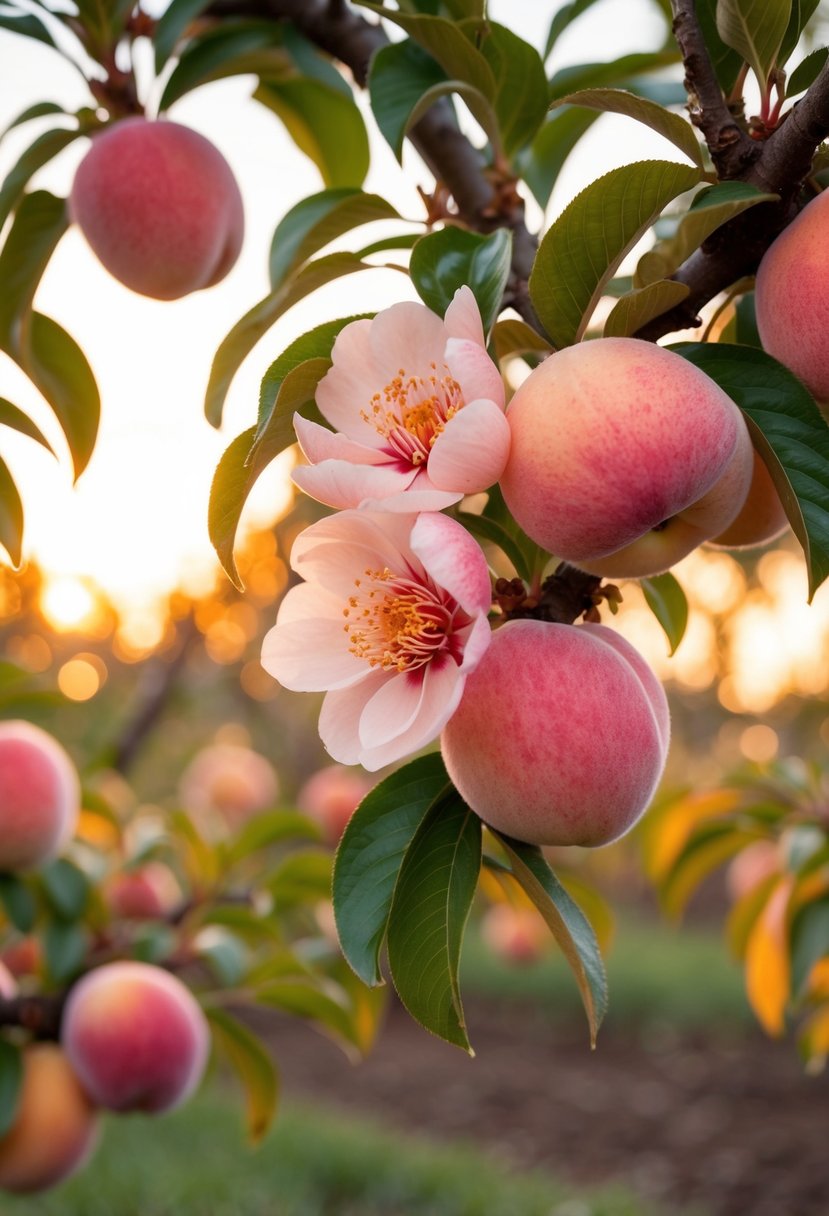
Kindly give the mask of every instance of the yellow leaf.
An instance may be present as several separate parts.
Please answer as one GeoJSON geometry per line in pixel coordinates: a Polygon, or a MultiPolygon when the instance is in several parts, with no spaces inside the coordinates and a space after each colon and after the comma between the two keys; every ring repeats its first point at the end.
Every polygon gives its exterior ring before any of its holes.
{"type": "Polygon", "coordinates": [[[667,874],[687,843],[695,827],[704,821],[726,815],[734,811],[741,803],[741,792],[725,789],[700,793],[690,793],[671,805],[652,826],[648,842],[646,862],[649,876],[657,882],[667,874]]]}
{"type": "Polygon", "coordinates": [[[786,926],[789,901],[793,885],[792,877],[785,877],[774,890],[748,938],[745,962],[745,974],[748,999],[759,1021],[768,1034],[777,1037],[783,1033],[785,1026],[785,1013],[790,991],[790,960],[788,950],[786,926]]]}

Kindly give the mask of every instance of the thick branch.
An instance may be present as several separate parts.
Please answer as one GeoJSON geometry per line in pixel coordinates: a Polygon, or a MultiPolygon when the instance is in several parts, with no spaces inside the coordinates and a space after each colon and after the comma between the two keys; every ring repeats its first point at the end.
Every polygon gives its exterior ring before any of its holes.
{"type": "Polygon", "coordinates": [[[52,1040],[59,1040],[61,1020],[67,992],[57,994],[43,994],[20,996],[9,998],[0,998],[0,1026],[19,1027],[28,1031],[37,1039],[52,1040]]]}

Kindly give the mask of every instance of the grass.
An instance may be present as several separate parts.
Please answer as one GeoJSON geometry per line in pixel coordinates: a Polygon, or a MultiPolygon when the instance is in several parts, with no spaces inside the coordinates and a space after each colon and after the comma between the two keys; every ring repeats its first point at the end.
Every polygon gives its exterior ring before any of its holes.
{"type": "MultiPolygon", "coordinates": [[[[745,997],[741,968],[729,957],[725,943],[711,932],[672,927],[660,921],[637,920],[628,916],[618,921],[613,947],[607,960],[609,999],[608,1026],[648,1030],[655,1026],[667,1026],[680,1032],[702,1031],[710,1035],[737,1034],[757,1025],[745,997]]],[[[582,1016],[579,995],[570,970],[558,951],[530,966],[511,965],[498,960],[472,930],[464,945],[463,990],[507,1000],[532,1001],[555,1017],[568,1018],[582,1016]]]]}
{"type": "Polygon", "coordinates": [[[620,1188],[577,1193],[538,1173],[511,1173],[472,1147],[436,1147],[388,1132],[364,1119],[342,1120],[307,1108],[285,1111],[262,1146],[253,1152],[244,1142],[238,1102],[213,1090],[179,1112],[164,1118],[110,1117],[97,1155],[86,1169],[44,1197],[0,1198],[1,1216],[650,1216],[652,1210],[620,1188]]]}

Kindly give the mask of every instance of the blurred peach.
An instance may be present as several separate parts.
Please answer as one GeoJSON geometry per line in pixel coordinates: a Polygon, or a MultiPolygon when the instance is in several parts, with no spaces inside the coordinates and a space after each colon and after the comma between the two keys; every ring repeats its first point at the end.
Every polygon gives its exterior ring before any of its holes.
{"type": "Polygon", "coordinates": [[[363,770],[335,764],[317,771],[304,783],[297,796],[297,806],[320,826],[325,840],[334,847],[338,843],[353,812],[375,783],[363,770]]]}
{"type": "Polygon", "coordinates": [[[749,844],[736,855],[730,863],[726,872],[726,887],[731,900],[736,903],[766,879],[781,871],[781,861],[777,844],[769,840],[758,840],[749,844]]]}
{"type": "Polygon", "coordinates": [[[30,934],[13,940],[0,951],[0,960],[13,977],[18,977],[37,974],[40,970],[42,962],[42,951],[39,940],[30,934]]]}
{"type": "Polygon", "coordinates": [[[488,908],[481,921],[481,938],[497,957],[508,963],[524,965],[538,961],[549,949],[551,939],[550,932],[541,916],[534,908],[516,907],[507,903],[499,903],[488,908]]]}
{"type": "Polygon", "coordinates": [[[239,744],[217,743],[205,748],[196,755],[183,774],[179,788],[180,797],[187,810],[206,823],[237,831],[252,817],[275,806],[279,793],[279,783],[276,771],[268,759],[250,748],[239,744]]]}
{"type": "Polygon", "coordinates": [[[139,868],[115,874],[105,884],[104,897],[111,914],[117,919],[140,920],[163,919],[178,900],[181,893],[177,883],[168,867],[159,862],[150,862],[139,868]]]}

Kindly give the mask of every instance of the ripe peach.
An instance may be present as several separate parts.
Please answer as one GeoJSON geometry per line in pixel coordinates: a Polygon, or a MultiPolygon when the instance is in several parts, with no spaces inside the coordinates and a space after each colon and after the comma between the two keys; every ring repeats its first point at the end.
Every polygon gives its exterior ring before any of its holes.
{"type": "Polygon", "coordinates": [[[184,1102],[198,1086],[205,1068],[209,1047],[209,1032],[205,1016],[192,994],[177,978],[153,965],[123,960],[102,966],[86,974],[70,991],[63,1018],[62,1041],[67,1056],[89,1096],[99,1105],[114,1111],[140,1110],[150,1113],[163,1112],[184,1102]]]}
{"type": "Polygon", "coordinates": [[[750,548],[762,546],[778,538],[788,528],[788,518],[768,469],[760,454],[755,449],[753,475],[745,503],[731,524],[719,535],[709,542],[713,546],[728,548],[750,548]]]}
{"type": "Polygon", "coordinates": [[[609,577],[641,577],[666,570],[703,541],[722,532],[736,516],[747,496],[753,463],[751,440],[739,409],[708,376],[675,353],[633,338],[608,338],[581,343],[553,354],[534,370],[513,396],[507,414],[512,436],[510,457],[500,484],[509,509],[523,530],[547,551],[590,572],[609,577]]]}
{"type": "Polygon", "coordinates": [[[634,825],[646,808],[663,771],[669,740],[669,714],[663,689],[643,658],[620,636],[602,625],[573,626],[518,619],[497,629],[481,662],[468,677],[459,707],[444,729],[440,745],[449,774],[467,804],[495,829],[533,844],[599,846],[616,839],[634,825]]]}
{"type": "Polygon", "coordinates": [[[538,961],[548,949],[551,939],[550,932],[540,915],[535,909],[527,907],[515,907],[506,903],[498,903],[488,908],[481,921],[481,935],[484,942],[497,957],[508,963],[523,965],[538,961]]]}
{"type": "Polygon", "coordinates": [[[13,977],[35,975],[40,971],[42,963],[42,949],[39,941],[35,936],[28,935],[17,938],[4,947],[0,953],[0,960],[13,977]]]}
{"type": "Polygon", "coordinates": [[[182,776],[179,790],[182,801],[187,809],[208,821],[218,816],[228,828],[238,829],[253,816],[275,806],[279,792],[279,783],[275,769],[266,758],[248,747],[239,744],[221,743],[204,748],[193,759],[182,776]]]}
{"type": "Polygon", "coordinates": [[[757,326],[765,350],[795,374],[819,402],[829,403],[829,291],[827,287],[829,264],[825,235],[829,212],[829,194],[823,192],[811,201],[776,239],[764,255],[756,275],[755,304],[757,326]]]}
{"type": "Polygon", "coordinates": [[[70,211],[97,257],[114,277],[137,293],[169,301],[219,282],[235,263],[242,244],[244,223],[242,197],[229,165],[219,151],[199,133],[174,122],[133,117],[117,122],[93,137],[92,146],[76,172],[69,201],[70,211]]]}
{"type": "Polygon", "coordinates": [[[55,856],[74,831],[80,808],[80,785],[76,769],[61,745],[44,730],[24,720],[0,721],[0,870],[9,871],[25,870],[39,865],[55,856]]]}
{"type": "Polygon", "coordinates": [[[98,1130],[98,1121],[95,1109],[79,1083],[64,1054],[56,1044],[44,1043],[28,1046],[23,1053],[23,1079],[16,1118],[11,1128],[0,1140],[0,1188],[15,1193],[31,1193],[45,1189],[61,1181],[83,1165],[95,1147],[98,1130]]]}
{"type": "Polygon", "coordinates": [[[338,843],[353,812],[375,783],[363,771],[336,764],[325,767],[312,775],[301,788],[297,796],[297,806],[319,825],[327,842],[333,846],[338,843]]]}
{"type": "Polygon", "coordinates": [[[105,901],[112,915],[120,919],[134,920],[161,919],[171,910],[179,895],[178,887],[169,868],[158,862],[150,862],[138,869],[122,872],[113,876],[106,884],[104,890],[105,901]]]}

